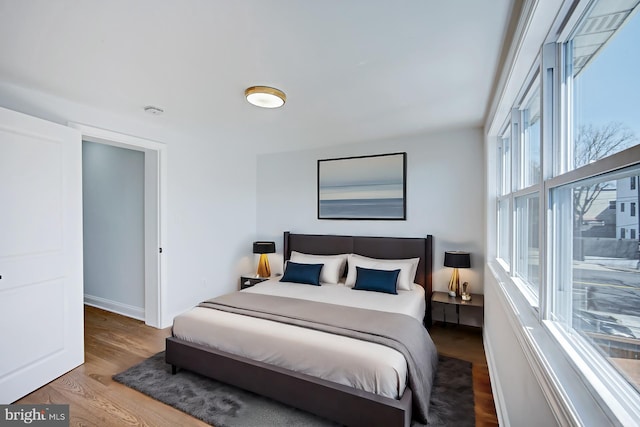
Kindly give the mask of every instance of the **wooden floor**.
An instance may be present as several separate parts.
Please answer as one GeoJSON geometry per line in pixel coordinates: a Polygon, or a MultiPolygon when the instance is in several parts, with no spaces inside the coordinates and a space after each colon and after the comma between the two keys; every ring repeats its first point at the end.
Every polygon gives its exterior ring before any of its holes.
{"type": "Polygon", "coordinates": [[[482,330],[479,328],[460,326],[449,324],[445,326],[441,323],[436,323],[429,331],[440,354],[472,362],[474,397],[474,408],[477,427],[498,426],[498,422],[494,403],[482,336],[482,330]]]}
{"type": "MultiPolygon", "coordinates": [[[[88,306],[85,309],[85,363],[16,402],[34,404],[49,403],[70,405],[71,426],[206,426],[207,424],[131,389],[113,381],[112,376],[164,349],[164,338],[170,335],[170,328],[159,330],[147,326],[142,322],[88,306]]],[[[497,424],[480,330],[467,329],[453,326],[444,327],[436,325],[431,332],[440,353],[469,361],[473,364],[476,426],[493,426],[497,424]]]]}

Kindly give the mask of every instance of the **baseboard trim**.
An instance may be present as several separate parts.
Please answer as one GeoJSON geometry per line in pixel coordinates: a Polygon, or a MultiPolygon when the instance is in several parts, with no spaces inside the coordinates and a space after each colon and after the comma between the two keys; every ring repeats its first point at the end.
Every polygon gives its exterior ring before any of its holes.
{"type": "Polygon", "coordinates": [[[119,302],[95,296],[84,294],[84,304],[98,308],[142,321],[145,321],[145,312],[144,308],[133,306],[119,302]]]}
{"type": "Polygon", "coordinates": [[[508,422],[509,418],[502,387],[500,379],[498,375],[498,370],[495,363],[493,347],[490,340],[487,335],[486,328],[483,332],[483,340],[490,379],[490,383],[492,390],[496,412],[498,419],[498,425],[503,426],[509,426],[508,422]]]}

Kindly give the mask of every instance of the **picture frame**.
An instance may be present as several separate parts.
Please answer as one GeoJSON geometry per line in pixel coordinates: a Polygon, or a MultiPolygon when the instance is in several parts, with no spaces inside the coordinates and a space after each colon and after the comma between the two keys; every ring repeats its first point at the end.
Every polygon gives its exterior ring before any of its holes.
{"type": "Polygon", "coordinates": [[[317,160],[317,219],[338,220],[406,220],[406,152],[317,160]]]}

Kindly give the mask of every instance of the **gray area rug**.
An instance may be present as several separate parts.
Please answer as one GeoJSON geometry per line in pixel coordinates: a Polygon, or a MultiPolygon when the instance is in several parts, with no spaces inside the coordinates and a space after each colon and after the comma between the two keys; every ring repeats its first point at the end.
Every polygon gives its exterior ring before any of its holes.
{"type": "MultiPolygon", "coordinates": [[[[163,351],[137,365],[113,377],[114,380],[217,427],[265,427],[269,426],[322,427],[337,425],[327,420],[269,399],[181,369],[175,376],[171,374],[169,365],[165,363],[163,351]]],[[[434,387],[432,391],[428,422],[428,427],[445,426],[454,426],[458,427],[475,426],[474,404],[472,380],[471,363],[457,359],[440,356],[434,387]]],[[[424,426],[415,421],[413,427],[424,426]]]]}

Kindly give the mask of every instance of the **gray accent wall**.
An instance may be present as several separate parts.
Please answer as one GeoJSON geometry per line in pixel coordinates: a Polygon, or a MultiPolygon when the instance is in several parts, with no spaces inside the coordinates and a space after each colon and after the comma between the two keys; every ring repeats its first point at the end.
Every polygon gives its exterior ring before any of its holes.
{"type": "Polygon", "coordinates": [[[83,141],[83,205],[84,227],[84,285],[85,301],[92,305],[99,306],[134,317],[144,316],[144,152],[136,151],[87,141],[83,141]]]}
{"type": "MultiPolygon", "coordinates": [[[[418,237],[434,234],[434,265],[433,290],[446,291],[452,270],[443,266],[444,250],[465,250],[471,253],[471,269],[460,269],[461,281],[469,281],[472,293],[483,293],[484,256],[484,170],[483,137],[480,129],[468,128],[390,139],[340,145],[319,149],[260,155],[257,162],[257,233],[259,238],[277,242],[277,253],[270,256],[272,272],[282,271],[282,232],[287,230],[299,233],[418,237]],[[403,221],[341,220],[318,220],[317,215],[317,160],[324,159],[398,152],[407,152],[406,189],[407,220],[403,221]]],[[[482,325],[482,312],[466,308],[461,311],[461,322],[470,325],[482,325]]],[[[448,320],[455,319],[455,307],[446,307],[448,320]]],[[[433,313],[436,319],[442,318],[442,307],[433,313]]]]}

